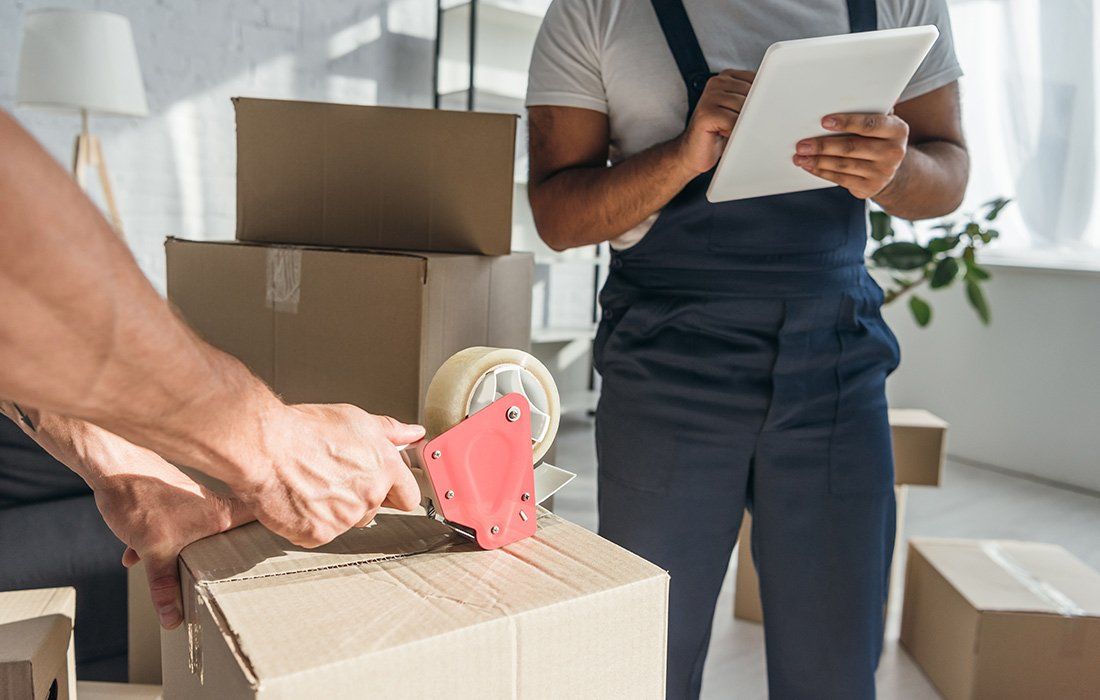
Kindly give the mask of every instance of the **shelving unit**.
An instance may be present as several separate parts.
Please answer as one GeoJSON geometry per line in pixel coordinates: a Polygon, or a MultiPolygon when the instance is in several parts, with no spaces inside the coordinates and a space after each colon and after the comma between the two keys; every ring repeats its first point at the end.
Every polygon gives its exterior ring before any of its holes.
{"type": "Polygon", "coordinates": [[[442,109],[470,110],[512,113],[520,116],[516,149],[516,177],[513,201],[513,250],[533,252],[536,264],[536,284],[532,336],[536,354],[570,375],[571,385],[562,389],[571,399],[564,404],[566,410],[592,411],[597,380],[589,360],[598,317],[597,292],[606,276],[608,255],[605,245],[557,253],[544,244],[538,236],[526,194],[528,168],[526,108],[527,72],[536,36],[550,0],[437,0],[437,28],[434,76],[434,107],[442,109]],[[575,362],[583,356],[585,377],[574,377],[578,372],[563,366],[565,358],[575,362]],[[583,288],[574,286],[583,280],[583,288]]]}

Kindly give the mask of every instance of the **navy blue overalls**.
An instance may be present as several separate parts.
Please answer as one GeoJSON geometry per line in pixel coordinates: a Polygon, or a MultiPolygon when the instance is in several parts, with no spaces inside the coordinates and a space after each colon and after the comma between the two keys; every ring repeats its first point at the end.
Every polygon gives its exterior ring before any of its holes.
{"type": "MultiPolygon", "coordinates": [[[[883,612],[895,527],[892,456],[884,384],[899,361],[897,342],[878,312],[884,297],[863,266],[866,237],[866,204],[840,187],[716,204],[704,199],[710,173],[693,181],[665,207],[640,243],[612,255],[610,276],[601,293],[602,316],[594,356],[604,384],[597,414],[600,534],[663,567],[671,573],[668,669],[668,698],[698,696],[715,605],[746,505],[753,512],[752,550],[761,583],[770,694],[774,698],[873,698],[875,670],[881,649],[883,612]]],[[[652,0],[687,87],[691,114],[711,73],[680,1],[652,0]]],[[[850,29],[858,31],[876,28],[875,0],[849,0],[850,29]]]]}

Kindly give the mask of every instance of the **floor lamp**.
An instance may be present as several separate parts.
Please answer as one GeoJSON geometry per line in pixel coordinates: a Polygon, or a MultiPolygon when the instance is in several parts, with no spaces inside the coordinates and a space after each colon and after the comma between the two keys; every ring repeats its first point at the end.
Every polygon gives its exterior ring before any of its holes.
{"type": "Polygon", "coordinates": [[[119,235],[123,235],[122,224],[99,138],[89,132],[89,113],[144,117],[148,111],[138,60],[128,19],[114,13],[80,10],[44,10],[26,13],[16,97],[18,105],[77,111],[81,114],[81,130],[75,141],[73,160],[73,174],[80,186],[85,189],[88,169],[93,167],[98,175],[112,224],[119,235]]]}

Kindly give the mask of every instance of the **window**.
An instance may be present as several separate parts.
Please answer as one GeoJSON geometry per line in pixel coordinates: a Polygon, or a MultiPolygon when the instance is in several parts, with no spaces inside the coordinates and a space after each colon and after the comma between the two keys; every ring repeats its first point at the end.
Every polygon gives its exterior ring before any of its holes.
{"type": "Polygon", "coordinates": [[[972,209],[982,202],[1003,194],[1015,200],[998,221],[1002,236],[988,252],[987,260],[1044,265],[1100,268],[1100,180],[1097,167],[1100,156],[1100,64],[1095,40],[1100,32],[1100,14],[1093,0],[949,0],[957,54],[966,76],[962,79],[964,124],[972,157],[971,182],[963,209],[972,209]]]}

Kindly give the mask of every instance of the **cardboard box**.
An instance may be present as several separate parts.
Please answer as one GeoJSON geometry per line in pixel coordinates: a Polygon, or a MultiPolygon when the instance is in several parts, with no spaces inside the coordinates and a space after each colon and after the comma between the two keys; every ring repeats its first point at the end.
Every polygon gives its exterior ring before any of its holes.
{"type": "Polygon", "coordinates": [[[514,156],[517,119],[516,115],[234,98],[237,122],[237,239],[249,241],[503,255],[511,253],[514,156]]]}
{"type": "Polygon", "coordinates": [[[470,346],[529,347],[533,262],[529,253],[497,257],[432,253],[387,252],[262,245],[228,242],[196,242],[169,238],[166,244],[168,297],[192,327],[209,342],[235,356],[290,402],[346,402],[411,423],[419,420],[420,403],[436,370],[452,353],[470,346]]]}
{"type": "Polygon", "coordinates": [[[68,700],[76,698],[75,662],[72,633],[75,616],[76,592],[70,587],[0,592],[0,698],[7,700],[68,700]]]}
{"type": "MultiPolygon", "coordinates": [[[[899,581],[903,574],[903,561],[898,555],[904,543],[903,531],[908,485],[921,485],[938,486],[941,480],[945,456],[947,423],[930,412],[919,409],[889,409],[895,468],[895,495],[897,503],[896,518],[895,554],[891,567],[891,583],[899,581]]],[[[750,547],[738,546],[738,559],[735,583],[734,618],[759,623],[763,621],[758,578],[751,556],[750,547]]],[[[746,512],[738,539],[739,543],[747,543],[751,534],[751,516],[746,512]]]]}
{"type": "Polygon", "coordinates": [[[353,530],[314,552],[296,548],[255,524],[195,543],[183,551],[180,561],[186,624],[162,636],[165,698],[255,698],[346,697],[478,699],[603,698],[664,698],[668,576],[662,570],[607,541],[542,510],[537,534],[503,549],[485,551],[440,523],[419,515],[381,514],[373,527],[353,530]]]}
{"type": "Polygon", "coordinates": [[[940,484],[946,453],[946,442],[947,422],[928,411],[920,409],[892,409],[888,410],[892,434],[895,474],[895,483],[902,484],[936,486],[940,484]]]}
{"type": "MultiPolygon", "coordinates": [[[[130,684],[143,684],[152,687],[161,684],[160,641],[160,623],[153,606],[143,562],[139,562],[127,569],[127,581],[128,679],[130,684]]],[[[203,483],[211,484],[212,480],[206,478],[203,483]]]]}
{"type": "Polygon", "coordinates": [[[923,539],[910,542],[900,641],[946,700],[979,699],[1100,698],[1100,575],[1059,546],[1031,542],[923,539]]]}

